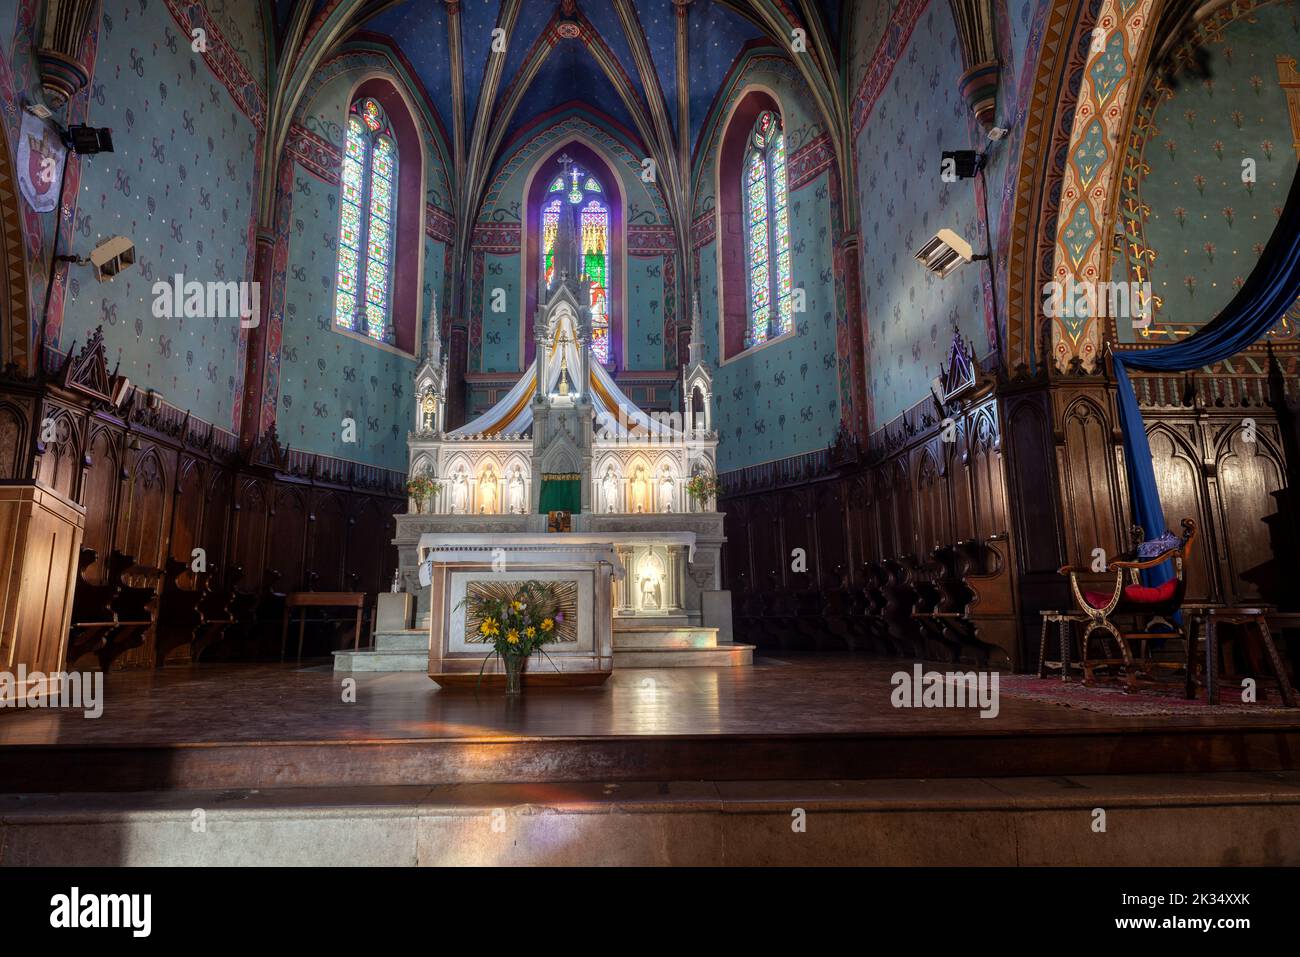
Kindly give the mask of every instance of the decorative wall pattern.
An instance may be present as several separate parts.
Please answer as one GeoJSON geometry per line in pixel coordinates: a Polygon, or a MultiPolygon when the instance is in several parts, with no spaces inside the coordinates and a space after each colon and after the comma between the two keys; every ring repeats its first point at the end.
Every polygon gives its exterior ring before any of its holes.
{"type": "Polygon", "coordinates": [[[137,385],[159,390],[169,402],[209,422],[228,425],[238,413],[235,397],[243,382],[242,335],[238,318],[154,317],[154,285],[158,281],[227,282],[251,279],[251,236],[259,129],[202,58],[191,51],[187,30],[168,17],[162,0],[108,0],[99,36],[99,64],[90,91],[90,121],[115,129],[116,152],[83,160],[71,244],[72,253],[82,255],[117,233],[134,239],[137,264],[112,282],[97,283],[88,267],[72,267],[58,344],[66,350],[73,339],[83,342],[95,326],[103,325],[109,358],[137,385]],[[147,35],[139,27],[142,16],[155,18],[147,35]]]}
{"type": "Polygon", "coordinates": [[[944,4],[933,4],[922,14],[908,46],[896,51],[896,64],[874,100],[860,103],[864,123],[854,139],[859,195],[863,304],[865,314],[868,381],[873,426],[882,425],[926,397],[928,385],[947,355],[954,327],[974,341],[976,353],[982,357],[994,346],[986,329],[983,287],[988,268],[982,263],[967,265],[940,281],[913,261],[912,253],[944,226],[962,234],[978,253],[988,247],[977,203],[976,183],[968,180],[945,184],[940,178],[941,151],[982,147],[973,136],[969,111],[956,86],[962,69],[953,18],[944,4]]]}
{"type": "MultiPolygon", "coordinates": [[[[1056,228],[1056,245],[1051,280],[1063,285],[1070,281],[1096,283],[1103,280],[1103,257],[1108,255],[1107,216],[1113,195],[1111,185],[1115,164],[1121,160],[1123,128],[1128,100],[1132,92],[1133,65],[1141,55],[1153,0],[1105,0],[1097,17],[1086,68],[1076,105],[1056,228]]],[[[1052,318],[1054,363],[1063,372],[1076,360],[1085,371],[1094,371],[1100,354],[1103,323],[1094,317],[1052,318]]]]}
{"type": "MultiPolygon", "coordinates": [[[[1159,344],[1189,335],[1224,308],[1250,274],[1274,229],[1297,170],[1286,94],[1279,82],[1279,63],[1300,55],[1299,7],[1293,2],[1260,3],[1238,0],[1203,20],[1174,56],[1180,67],[1170,82],[1158,76],[1139,104],[1120,197],[1120,212],[1127,237],[1122,262],[1115,267],[1116,278],[1151,282],[1157,305],[1150,329],[1135,331],[1127,318],[1117,321],[1120,342],[1159,344]],[[1242,181],[1245,162],[1254,163],[1255,181],[1242,181]],[[1203,80],[1192,69],[1205,71],[1203,80]]],[[[1280,338],[1296,338],[1299,305],[1273,334],[1280,338]]]]}

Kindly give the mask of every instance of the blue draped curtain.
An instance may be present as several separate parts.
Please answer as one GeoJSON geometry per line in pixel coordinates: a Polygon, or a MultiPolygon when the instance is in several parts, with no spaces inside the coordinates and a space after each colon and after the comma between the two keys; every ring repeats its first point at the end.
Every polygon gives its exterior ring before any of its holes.
{"type": "MultiPolygon", "coordinates": [[[[1128,370],[1164,371],[1168,372],[1194,370],[1228,358],[1250,346],[1274,327],[1300,297],[1300,174],[1293,181],[1285,209],[1255,270],[1227,306],[1199,332],[1182,341],[1150,351],[1111,353],[1117,384],[1120,422],[1135,524],[1141,525],[1148,539],[1157,537],[1168,528],[1159,497],[1150,449],[1141,414],[1128,370]]],[[[1143,577],[1148,585],[1157,585],[1173,576],[1169,563],[1164,563],[1143,577]]]]}

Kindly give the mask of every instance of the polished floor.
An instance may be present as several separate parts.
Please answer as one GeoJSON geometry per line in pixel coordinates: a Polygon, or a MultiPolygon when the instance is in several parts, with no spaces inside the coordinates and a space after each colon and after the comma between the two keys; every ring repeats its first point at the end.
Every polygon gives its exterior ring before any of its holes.
{"type": "Polygon", "coordinates": [[[102,716],[88,720],[78,710],[0,709],[0,746],[29,745],[131,746],[267,742],[365,742],[415,740],[582,738],[609,736],[974,735],[989,736],[1071,732],[1245,727],[1300,728],[1300,712],[1261,708],[1260,714],[1186,715],[1110,715],[1002,693],[997,717],[982,719],[974,709],[893,708],[890,676],[906,664],[844,654],[800,657],[759,657],[752,668],[618,670],[607,684],[596,689],[527,691],[521,701],[510,703],[498,692],[444,692],[420,674],[335,675],[327,665],[308,667],[266,664],[180,667],[157,672],[120,672],[107,675],[102,716]],[[343,679],[356,678],[355,700],[349,700],[343,679]]]}

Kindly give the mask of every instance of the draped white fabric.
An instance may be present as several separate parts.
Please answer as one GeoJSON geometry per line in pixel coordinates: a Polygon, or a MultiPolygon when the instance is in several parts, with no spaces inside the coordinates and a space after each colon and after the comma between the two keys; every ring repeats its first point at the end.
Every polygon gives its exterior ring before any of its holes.
{"type": "MultiPolygon", "coordinates": [[[[593,406],[597,438],[623,438],[631,435],[642,437],[648,434],[663,439],[682,439],[682,432],[642,411],[621,391],[608,371],[598,361],[590,362],[589,380],[585,387],[593,406]]],[[[539,363],[536,359],[515,385],[492,407],[465,425],[450,432],[448,436],[461,438],[479,435],[520,435],[528,432],[533,424],[532,403],[539,363]]],[[[562,318],[557,324],[562,330],[551,343],[543,392],[549,396],[558,393],[562,366],[567,369],[571,392],[575,391],[582,366],[577,345],[567,323],[562,318]]]]}

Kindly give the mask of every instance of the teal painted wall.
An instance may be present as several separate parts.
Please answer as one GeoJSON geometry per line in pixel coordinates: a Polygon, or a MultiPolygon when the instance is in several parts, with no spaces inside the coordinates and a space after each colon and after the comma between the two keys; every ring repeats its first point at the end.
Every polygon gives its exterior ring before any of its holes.
{"type": "MultiPolygon", "coordinates": [[[[839,423],[836,348],[834,277],[832,271],[833,241],[829,228],[834,216],[828,174],[825,170],[789,194],[793,284],[805,292],[805,312],[795,316],[795,333],[761,348],[750,350],[718,366],[720,284],[717,243],[712,241],[699,250],[699,290],[706,357],[714,366],[714,423],[720,435],[718,470],[728,471],[824,448],[833,442],[839,423]]],[[[714,117],[726,117],[748,89],[755,86],[773,93],[781,107],[789,158],[824,132],[811,108],[811,98],[790,61],[770,52],[756,52],[738,69],[716,107],[714,117]]],[[[725,129],[713,118],[701,152],[696,190],[696,218],[714,213],[718,188],[740,190],[739,172],[725,170],[719,179],[715,163],[725,129]]]]}
{"type": "Polygon", "coordinates": [[[521,258],[519,254],[502,254],[486,253],[484,267],[484,321],[481,372],[505,372],[519,370],[521,363],[520,324],[522,284],[520,278],[521,258]],[[495,293],[498,289],[503,293],[499,298],[495,293]],[[495,306],[500,303],[501,311],[496,311],[495,306]]]}
{"type": "MultiPolygon", "coordinates": [[[[339,216],[339,187],[319,178],[295,162],[292,221],[287,270],[277,427],[281,440],[301,449],[398,470],[406,468],[406,435],[413,421],[412,381],[417,358],[334,329],[332,319],[336,275],[339,216]],[[356,441],[347,443],[343,425],[345,417],[356,420],[356,441]]],[[[344,140],[344,120],[352,92],[360,81],[378,72],[393,73],[386,58],[364,50],[327,63],[309,88],[308,98],[298,115],[300,123],[341,151],[344,140]]],[[[420,322],[416,341],[422,347],[436,289],[441,310],[447,299],[444,242],[423,236],[424,253],[421,316],[405,319],[420,322]]],[[[426,201],[444,210],[447,205],[446,176],[440,153],[427,126],[417,116],[417,127],[423,131],[426,201]]],[[[411,162],[413,158],[399,155],[399,163],[411,162]]]]}
{"type": "Polygon", "coordinates": [[[953,228],[979,253],[989,248],[977,210],[975,183],[968,180],[948,184],[939,179],[942,151],[983,147],[973,133],[969,111],[956,89],[962,67],[954,23],[947,4],[932,2],[923,12],[884,89],[854,143],[861,237],[861,273],[865,316],[869,400],[872,410],[872,428],[881,426],[926,397],[928,384],[946,358],[955,326],[974,343],[976,353],[983,357],[992,348],[986,328],[982,284],[988,272],[983,264],[967,265],[940,281],[922,269],[911,255],[941,227],[953,228]]]}
{"type": "MultiPolygon", "coordinates": [[[[143,34],[140,0],[107,0],[103,12],[88,121],[113,128],[116,152],[84,159],[73,252],[83,255],[117,233],[134,239],[137,263],[112,282],[98,283],[89,267],[72,267],[60,343],[66,349],[103,325],[109,361],[138,386],[159,390],[168,402],[228,429],[237,413],[231,396],[242,378],[239,319],[154,318],[152,284],[180,273],[190,282],[249,281],[249,229],[254,213],[256,129],[198,55],[160,0],[145,2],[149,31],[143,34]]],[[[235,41],[262,78],[260,27],[241,31],[235,41]]],[[[234,16],[251,16],[255,4],[242,14],[223,6],[217,20],[224,30],[234,16]]]]}

